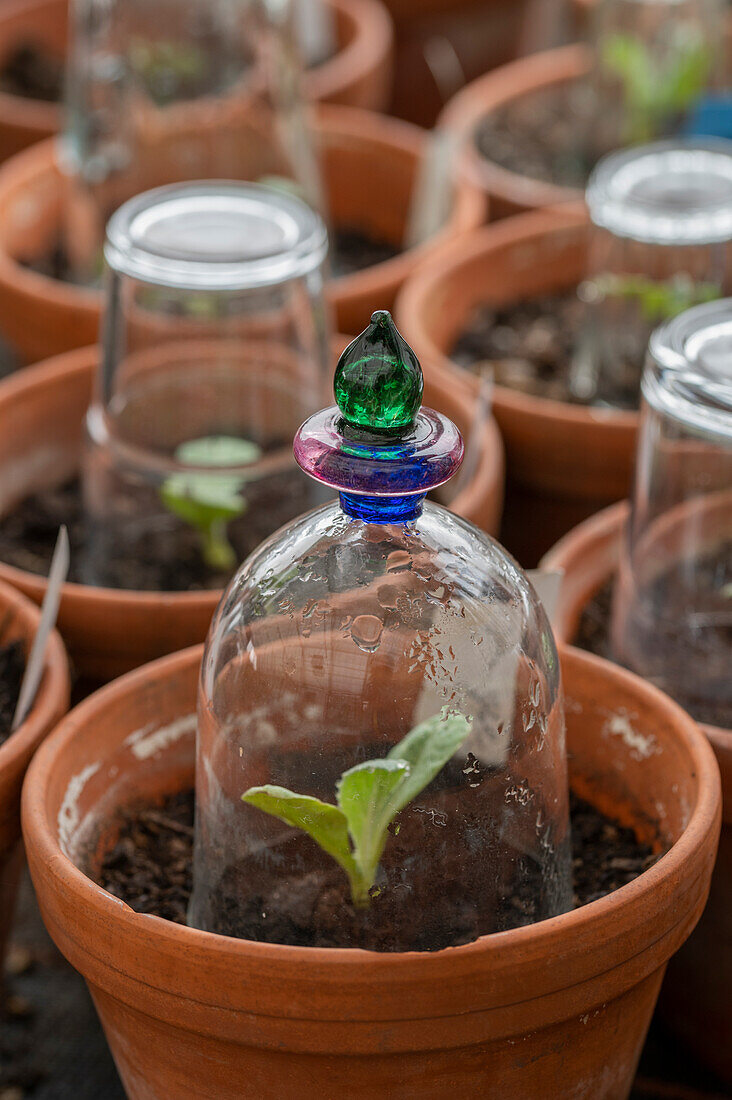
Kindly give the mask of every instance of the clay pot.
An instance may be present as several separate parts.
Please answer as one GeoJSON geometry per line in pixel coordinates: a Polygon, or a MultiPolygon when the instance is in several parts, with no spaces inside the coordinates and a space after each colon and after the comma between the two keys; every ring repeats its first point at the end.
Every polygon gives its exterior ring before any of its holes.
{"type": "Polygon", "coordinates": [[[520,212],[582,199],[582,191],[522,176],[504,168],[481,155],[472,139],[474,131],[486,116],[526,96],[548,91],[578,79],[589,71],[591,55],[587,47],[575,44],[557,49],[540,52],[499,67],[467,85],[453,97],[439,118],[439,124],[465,136],[464,163],[470,179],[482,188],[490,203],[491,218],[498,219],[520,212]]]}
{"type": "MultiPolygon", "coordinates": [[[[77,287],[39,274],[23,264],[50,252],[61,235],[63,191],[52,142],[45,142],[19,155],[0,168],[0,328],[28,363],[93,343],[97,338],[102,297],[99,291],[77,287]]],[[[334,225],[361,230],[400,246],[404,236],[412,191],[425,145],[425,134],[409,124],[353,108],[329,107],[320,110],[317,132],[331,216],[334,225]]],[[[447,224],[432,240],[381,263],[333,281],[329,289],[340,331],[360,331],[367,325],[373,308],[389,308],[406,277],[441,243],[481,223],[485,212],[484,200],[476,188],[464,180],[457,185],[452,213],[447,224]]],[[[149,180],[151,187],[166,180],[158,165],[158,178],[149,180]]]]}
{"type": "Polygon", "coordinates": [[[581,795],[646,833],[663,805],[661,833],[671,850],[635,882],[572,913],[434,953],[387,954],[268,945],[221,937],[138,914],[94,884],[79,867],[118,807],[138,798],[156,799],[192,784],[197,675],[202,649],[197,647],[142,668],[90,697],[67,718],[34,760],[24,792],[23,821],[29,862],[45,925],[66,957],[87,979],[130,1100],[196,1097],[239,1098],[242,1088],[263,1100],[296,1094],[304,1100],[330,1095],[444,1098],[455,1095],[537,1100],[551,1094],[617,1100],[628,1094],[667,960],[688,936],[704,905],[719,829],[719,777],[709,746],[692,720],[665,696],[629,673],[571,649],[562,656],[573,785],[581,795]],[[633,713],[634,728],[656,748],[642,758],[629,740],[608,734],[608,715],[633,713]]]}
{"type": "MultiPolygon", "coordinates": [[[[333,57],[305,72],[303,83],[306,97],[313,101],[345,104],[379,110],[386,107],[391,90],[393,57],[393,28],[387,12],[377,0],[328,0],[333,13],[338,47],[333,57]]],[[[67,18],[68,0],[4,0],[0,10],[0,66],[18,45],[29,44],[39,46],[57,58],[65,57],[67,44],[67,18]]],[[[32,144],[55,134],[60,126],[62,111],[60,105],[0,92],[0,159],[5,159],[32,144]]]]}
{"type": "MultiPolygon", "coordinates": [[[[44,486],[56,485],[71,477],[79,467],[84,416],[91,397],[99,350],[90,346],[20,372],[0,383],[0,420],[6,427],[0,435],[0,514],[6,514],[23,498],[44,486]]],[[[160,593],[124,591],[65,584],[57,622],[79,674],[93,681],[104,681],[168,652],[204,640],[221,592],[160,593]]],[[[450,503],[452,510],[494,533],[500,518],[503,477],[503,447],[494,421],[490,418],[482,425],[478,465],[450,503]]],[[[473,428],[472,400],[463,387],[437,379],[427,381],[424,400],[453,418],[467,439],[473,428]]],[[[46,588],[45,578],[0,562],[0,576],[40,604],[46,588]]],[[[333,338],[334,356],[340,352],[349,339],[342,336],[333,338]]]]}
{"type": "MultiPolygon", "coordinates": [[[[732,1083],[732,1021],[729,1010],[732,985],[732,940],[730,918],[732,907],[732,730],[702,726],[716,755],[722,778],[723,823],[718,856],[708,904],[697,929],[671,966],[665,983],[661,1005],[665,1016],[673,1029],[708,1066],[732,1083]]],[[[594,595],[617,571],[623,534],[629,513],[627,503],[622,501],[582,524],[562,539],[543,559],[541,568],[564,570],[564,575],[553,625],[557,638],[570,642],[576,634],[583,609],[594,595]]]]}
{"type": "Polygon", "coordinates": [[[466,81],[471,81],[493,67],[511,60],[518,51],[527,5],[525,0],[513,4],[507,0],[383,0],[394,20],[396,32],[396,51],[394,93],[390,113],[431,128],[447,98],[466,81]]]}
{"type": "MultiPolygon", "coordinates": [[[[531,566],[564,533],[587,516],[628,494],[633,467],[638,417],[636,413],[586,407],[533,396],[496,385],[492,405],[506,446],[508,485],[501,540],[525,566],[531,566]]],[[[449,358],[450,349],[478,304],[505,305],[574,287],[585,275],[588,222],[581,206],[555,211],[533,212],[482,229],[440,248],[406,283],[395,306],[397,323],[423,363],[427,376],[458,374],[477,393],[478,379],[449,358]]]]}
{"type": "MultiPolygon", "coordinates": [[[[2,980],[2,965],[7,937],[12,921],[18,879],[22,863],[22,851],[20,821],[20,800],[22,783],[32,756],[43,739],[67,711],[69,702],[69,674],[67,657],[59,633],[53,631],[47,644],[44,674],[31,711],[19,728],[0,745],[0,984],[2,980]]],[[[4,645],[17,639],[21,641],[28,656],[40,621],[40,612],[29,600],[6,584],[0,582],[0,644],[4,645]]]]}

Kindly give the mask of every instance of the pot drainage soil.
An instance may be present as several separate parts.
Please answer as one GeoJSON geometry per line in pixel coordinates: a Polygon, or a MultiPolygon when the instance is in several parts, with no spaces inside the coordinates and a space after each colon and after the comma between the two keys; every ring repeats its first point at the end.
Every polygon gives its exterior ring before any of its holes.
{"type": "Polygon", "coordinates": [[[570,392],[570,370],[572,359],[581,336],[585,307],[574,291],[547,295],[502,308],[494,308],[487,305],[478,306],[450,350],[450,357],[462,367],[478,374],[484,366],[490,366],[496,383],[524,394],[578,404],[583,403],[570,392]]]}
{"type": "Polygon", "coordinates": [[[0,67],[0,89],[3,93],[25,98],[49,102],[59,102],[62,96],[64,79],[64,62],[63,58],[45,49],[42,45],[30,41],[21,43],[6,56],[0,67]]]}
{"type": "Polygon", "coordinates": [[[516,174],[539,181],[565,187],[584,189],[595,160],[578,147],[578,134],[582,129],[582,121],[590,109],[589,99],[581,84],[573,83],[526,95],[499,108],[484,117],[475,129],[474,140],[478,152],[488,160],[516,174]]]}
{"type": "MultiPolygon", "coordinates": [[[[125,901],[137,912],[157,915],[184,925],[191,888],[191,867],[193,836],[193,791],[186,791],[169,797],[159,806],[135,805],[122,812],[112,826],[114,841],[103,856],[97,880],[106,890],[125,901]]],[[[577,906],[588,903],[630,882],[655,862],[659,855],[648,846],[639,844],[632,831],[607,819],[586,803],[573,796],[571,805],[575,902],[577,906]]],[[[270,904],[290,905],[295,891],[291,883],[283,890],[281,884],[271,892],[270,904]]],[[[311,883],[298,892],[303,906],[308,895],[312,898],[311,883]]],[[[312,915],[305,913],[300,923],[303,928],[312,915]]],[[[302,933],[296,941],[305,946],[302,933]]],[[[279,942],[293,942],[286,938],[279,942]]]]}
{"type": "Polygon", "coordinates": [[[25,658],[23,644],[19,641],[15,641],[0,647],[0,745],[8,738],[11,732],[11,726],[20,693],[21,684],[25,668],[25,658]]]}
{"type": "MultiPolygon", "coordinates": [[[[210,570],[202,559],[198,537],[194,529],[163,512],[159,528],[152,535],[148,529],[132,544],[127,528],[123,538],[116,538],[110,528],[105,535],[105,571],[98,581],[107,587],[143,591],[190,591],[222,588],[229,577],[210,570]]],[[[47,575],[59,527],[63,523],[68,527],[71,550],[70,581],[80,583],[89,575],[84,562],[94,569],[95,562],[88,559],[90,532],[84,516],[80,481],[73,479],[58,487],[41,491],[25,499],[10,513],[0,519],[0,560],[31,573],[47,575]]],[[[228,525],[228,535],[240,562],[277,528],[314,505],[311,484],[293,464],[292,468],[247,486],[248,511],[228,525]]]]}
{"type": "MultiPolygon", "coordinates": [[[[610,638],[610,628],[614,582],[614,578],[610,578],[595,593],[583,608],[573,645],[607,659],[613,659],[610,638]]],[[[729,709],[722,705],[698,704],[685,707],[698,722],[726,729],[729,725],[729,709]]],[[[715,574],[715,568],[730,560],[729,547],[723,547],[720,552],[703,563],[705,567],[702,574],[710,580],[715,574]]],[[[662,578],[663,591],[667,592],[672,587],[667,578],[662,578]]],[[[679,610],[678,615],[683,615],[685,611],[679,610]]]]}

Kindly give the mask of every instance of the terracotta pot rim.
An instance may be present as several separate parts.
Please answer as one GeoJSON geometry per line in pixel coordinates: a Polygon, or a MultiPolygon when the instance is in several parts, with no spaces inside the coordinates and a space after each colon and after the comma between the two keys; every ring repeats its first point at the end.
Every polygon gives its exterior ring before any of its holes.
{"type": "MultiPolygon", "coordinates": [[[[434,342],[428,327],[423,323],[425,301],[437,285],[443,284],[466,264],[472,262],[482,254],[514,243],[518,246],[532,238],[589,224],[584,203],[568,203],[561,207],[528,211],[479,228],[473,232],[435,246],[427,263],[422,264],[408,279],[399,293],[395,308],[397,323],[404,328],[407,339],[414,336],[427,360],[452,373],[457,372],[473,389],[477,384],[476,377],[459,365],[434,342]]],[[[575,405],[552,398],[523,394],[506,386],[495,385],[493,391],[493,408],[522,412],[528,416],[571,426],[596,424],[622,431],[636,431],[639,413],[633,411],[575,405]]]]}
{"type": "MultiPolygon", "coordinates": [[[[204,651],[201,644],[157,660],[119,678],[83,701],[64,718],[34,757],[23,792],[22,816],[26,841],[32,844],[37,863],[54,868],[54,877],[62,879],[64,892],[75,897],[79,905],[96,911],[96,919],[146,935],[160,951],[185,951],[186,945],[228,957],[234,965],[258,962],[269,966],[317,967],[322,982],[322,968],[327,967],[329,980],[356,983],[373,979],[374,967],[402,979],[419,967],[419,977],[440,976],[448,966],[451,978],[469,973],[477,960],[507,953],[509,961],[520,953],[522,958],[551,957],[553,943],[578,934],[600,921],[609,928],[642,899],[651,897],[659,886],[677,872],[703,847],[719,819],[720,778],[711,748],[696,723],[666,695],[624,669],[568,646],[560,647],[563,664],[600,673],[664,713],[689,752],[697,780],[698,796],[684,830],[668,852],[634,881],[607,896],[569,912],[532,925],[484,936],[469,944],[431,952],[376,953],[355,949],[307,948],[240,940],[175,924],[157,916],[139,914],[90,880],[62,850],[56,835],[56,823],[47,821],[46,793],[56,756],[66,750],[100,705],[142,687],[152,675],[165,675],[200,660],[204,651]]],[[[658,938],[664,938],[689,916],[684,911],[658,938]]],[[[89,943],[83,944],[84,952],[91,955],[89,943]]]]}
{"type": "MultiPolygon", "coordinates": [[[[344,44],[339,43],[333,56],[303,73],[303,85],[307,98],[315,101],[338,93],[341,86],[363,78],[389,56],[393,48],[393,26],[388,11],[373,0],[328,0],[336,15],[348,25],[348,33],[344,44]]],[[[44,101],[0,91],[0,116],[10,122],[37,131],[39,140],[60,128],[63,112],[62,103],[44,101]]],[[[43,7],[49,0],[5,0],[0,17],[0,30],[4,21],[27,13],[29,6],[43,7]]]]}
{"type": "MultiPolygon", "coordinates": [[[[630,514],[630,502],[625,500],[607,507],[576,526],[558,541],[541,560],[539,567],[545,571],[565,570],[567,559],[576,555],[581,547],[586,543],[594,544],[620,534],[630,514]]],[[[697,723],[712,743],[724,752],[732,754],[732,730],[703,723],[697,723]]],[[[601,587],[610,576],[605,576],[596,587],[601,587]]],[[[561,644],[569,645],[569,639],[561,638],[561,644]]]]}
{"type": "MultiPolygon", "coordinates": [[[[67,655],[60,635],[54,628],[47,643],[44,671],[36,697],[29,714],[19,727],[0,746],[0,772],[17,764],[35,745],[54,724],[66,708],[69,691],[69,671],[67,655]]],[[[24,628],[34,635],[40,621],[40,611],[33,602],[4,581],[0,581],[0,610],[3,614],[11,607],[16,617],[13,626],[21,619],[24,628]]],[[[4,808],[0,806],[0,815],[4,808]]]]}
{"type": "MultiPolygon", "coordinates": [[[[453,210],[446,225],[423,244],[405,249],[389,259],[327,282],[326,293],[336,306],[342,300],[377,292],[386,284],[399,286],[422,257],[431,254],[440,243],[454,237],[457,221],[480,223],[485,211],[485,199],[478,188],[468,183],[464,175],[456,184],[453,210]]],[[[424,153],[427,133],[413,124],[362,108],[337,104],[315,104],[313,119],[316,136],[325,143],[331,138],[358,144],[364,142],[383,147],[386,153],[398,146],[404,149],[418,161],[424,153]]],[[[99,310],[103,295],[102,289],[76,286],[32,270],[9,253],[0,238],[0,280],[11,284],[18,293],[29,299],[41,299],[51,302],[56,309],[85,310],[95,313],[99,310]]],[[[59,171],[56,158],[57,139],[52,136],[16,154],[0,167],[0,193],[9,174],[13,183],[12,192],[19,194],[30,179],[59,171]]]]}
{"type": "MultiPolygon", "coordinates": [[[[589,70],[590,48],[577,42],[517,59],[496,68],[462,88],[445,107],[438,120],[438,126],[457,130],[469,138],[477,123],[496,109],[546,86],[566,83],[583,75],[589,70]]],[[[514,205],[518,203],[527,207],[544,207],[582,199],[582,190],[544,181],[515,172],[483,157],[470,140],[465,143],[464,160],[470,176],[490,193],[504,197],[514,205]]]]}
{"type": "Polygon", "coordinates": [[[308,98],[317,102],[335,94],[344,85],[354,83],[363,78],[392,54],[394,39],[393,23],[387,9],[375,0],[329,0],[335,14],[348,24],[349,30],[346,41],[338,46],[333,56],[303,74],[303,85],[308,98]]]}

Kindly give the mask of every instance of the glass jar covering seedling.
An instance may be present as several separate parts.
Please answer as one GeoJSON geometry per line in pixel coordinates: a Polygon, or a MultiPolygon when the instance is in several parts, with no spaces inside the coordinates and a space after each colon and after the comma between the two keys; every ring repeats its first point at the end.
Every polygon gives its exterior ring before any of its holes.
{"type": "Polygon", "coordinates": [[[546,616],[525,575],[495,541],[424,496],[452,476],[462,459],[462,439],[449,419],[421,405],[422,376],[419,364],[385,312],[376,312],[369,328],[344,351],[335,374],[336,405],[313,415],[295,436],[295,457],[304,471],[340,494],[338,499],[284,527],[247,560],[230,585],[212,622],[203,662],[199,692],[194,883],[189,919],[197,927],[253,940],[383,950],[433,950],[560,913],[572,904],[563,706],[556,649],[546,616]]]}
{"type": "Polygon", "coordinates": [[[655,326],[694,305],[720,297],[729,283],[729,243],[732,238],[732,141],[710,140],[705,142],[659,143],[613,154],[602,160],[591,176],[585,195],[592,224],[588,262],[589,278],[578,290],[587,307],[585,330],[580,339],[571,369],[571,388],[577,399],[628,408],[637,408],[643,362],[649,337],[655,326]]]}
{"type": "Polygon", "coordinates": [[[110,221],[105,252],[109,271],[102,354],[93,403],[88,411],[84,487],[89,530],[83,564],[86,583],[117,587],[176,590],[222,586],[242,559],[279,525],[326,498],[293,462],[290,441],[298,423],[323,402],[331,351],[322,282],[328,235],[320,217],[295,197],[256,185],[212,183],[172,186],[145,194],[124,205],[110,221]]]}
{"type": "Polygon", "coordinates": [[[592,99],[591,124],[588,134],[591,147],[600,155],[614,149],[672,137],[680,133],[692,112],[707,93],[724,85],[726,73],[724,42],[726,33],[727,5],[721,0],[598,0],[592,7],[590,38],[595,58],[591,77],[592,99]]]}
{"type": "Polygon", "coordinates": [[[613,609],[612,642],[617,658],[676,698],[700,722],[726,728],[732,727],[732,298],[691,309],[654,332],[643,382],[643,403],[631,521],[623,550],[613,609]]]}
{"type": "Polygon", "coordinates": [[[121,203],[146,190],[174,182],[216,178],[262,182],[276,178],[295,186],[311,205],[321,209],[320,182],[300,96],[300,64],[290,0],[275,4],[264,0],[71,0],[65,125],[59,147],[60,165],[66,179],[64,243],[71,281],[89,283],[99,280],[105,223],[121,203]]]}

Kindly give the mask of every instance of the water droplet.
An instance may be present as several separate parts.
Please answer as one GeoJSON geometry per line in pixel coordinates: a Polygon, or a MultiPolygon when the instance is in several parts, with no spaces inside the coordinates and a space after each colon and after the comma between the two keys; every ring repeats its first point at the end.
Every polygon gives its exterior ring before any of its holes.
{"type": "Polygon", "coordinates": [[[358,647],[365,652],[374,652],[379,646],[383,629],[383,622],[375,615],[360,615],[354,619],[350,632],[353,640],[358,647]]]}
{"type": "Polygon", "coordinates": [[[380,586],[377,595],[379,603],[384,609],[396,609],[399,593],[398,588],[394,585],[385,584],[380,586]]]}
{"type": "Polygon", "coordinates": [[[395,550],[388,555],[386,563],[386,568],[388,572],[392,572],[411,568],[411,559],[409,553],[404,550],[395,550]]]}

